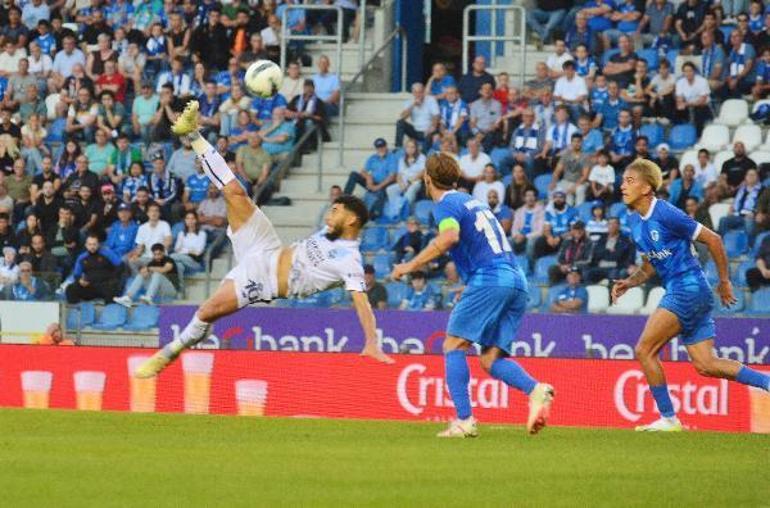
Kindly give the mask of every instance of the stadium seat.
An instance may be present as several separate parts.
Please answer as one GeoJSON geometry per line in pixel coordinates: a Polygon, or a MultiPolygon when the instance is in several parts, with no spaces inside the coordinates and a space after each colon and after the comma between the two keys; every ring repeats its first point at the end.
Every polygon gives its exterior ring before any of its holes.
{"type": "MultiPolygon", "coordinates": [[[[729,142],[730,136],[729,129],[726,125],[716,124],[706,125],[703,131],[701,137],[696,146],[696,148],[704,148],[712,152],[718,151],[724,149],[729,142]]],[[[683,168],[683,163],[679,165],[683,168]]]]}
{"type": "Polygon", "coordinates": [[[382,278],[388,276],[392,270],[392,259],[390,253],[381,253],[374,256],[372,263],[374,267],[376,276],[379,278],[382,278]]]}
{"type": "Polygon", "coordinates": [[[92,325],[93,328],[106,331],[118,329],[125,324],[128,316],[128,312],[125,306],[117,304],[108,304],[103,309],[97,320],[92,325]]]}
{"type": "Polygon", "coordinates": [[[650,315],[658,306],[658,305],[665,294],[665,288],[658,286],[656,286],[649,291],[645,305],[640,309],[640,314],[646,315],[650,315]]]}
{"type": "Polygon", "coordinates": [[[746,232],[742,230],[730,230],[723,236],[723,240],[727,254],[729,258],[736,258],[747,253],[748,249],[748,236],[746,232]]]}
{"type": "Polygon", "coordinates": [[[670,131],[668,141],[671,149],[675,151],[680,151],[689,148],[695,144],[697,139],[697,135],[695,127],[689,124],[681,124],[679,125],[675,125],[670,131]]]}
{"type": "Polygon", "coordinates": [[[665,131],[663,127],[657,123],[653,123],[649,124],[645,124],[642,126],[640,131],[642,135],[647,137],[649,141],[648,143],[650,150],[654,150],[657,146],[663,142],[665,138],[665,131]]]}
{"type": "Polygon", "coordinates": [[[432,214],[434,206],[433,202],[430,200],[420,200],[415,203],[414,212],[415,216],[421,225],[431,227],[433,220],[433,216],[432,214]]]}
{"type": "Polygon", "coordinates": [[[732,143],[739,141],[743,141],[747,153],[759,147],[762,143],[762,131],[760,125],[750,124],[745,124],[737,127],[732,139],[732,143]]]}
{"type": "Polygon", "coordinates": [[[731,278],[734,283],[737,287],[747,287],[746,274],[747,270],[754,267],[756,262],[753,256],[751,259],[747,259],[742,262],[735,268],[731,278]]]}
{"type": "Polygon", "coordinates": [[[720,25],[719,28],[723,36],[723,40],[725,41],[729,41],[730,40],[730,36],[734,29],[735,29],[735,25],[720,25]]]}
{"type": "Polygon", "coordinates": [[[130,317],[127,323],[122,327],[126,330],[137,331],[149,330],[158,326],[159,316],[159,307],[148,305],[139,305],[133,309],[130,317]]]}
{"type": "Polygon", "coordinates": [[[579,219],[586,223],[592,219],[592,209],[595,204],[595,201],[586,201],[577,207],[579,219]]]}
{"type": "Polygon", "coordinates": [[[666,53],[666,59],[669,63],[671,67],[672,74],[677,75],[681,71],[676,68],[676,61],[679,54],[679,49],[669,49],[666,53]]]}
{"type": "Polygon", "coordinates": [[[706,277],[709,283],[713,284],[717,283],[719,279],[719,275],[715,264],[713,260],[709,260],[703,267],[706,277]]]}
{"type": "Polygon", "coordinates": [[[659,69],[659,57],[658,50],[654,48],[649,48],[636,51],[636,55],[647,62],[648,68],[651,74],[659,69]]]}
{"type": "Polygon", "coordinates": [[[548,275],[548,271],[551,266],[557,263],[557,255],[551,255],[549,256],[545,256],[537,259],[535,266],[535,270],[533,275],[535,284],[544,284],[548,283],[549,279],[548,275]]]}
{"type": "Polygon", "coordinates": [[[710,206],[708,210],[710,215],[711,221],[715,228],[719,228],[719,221],[729,213],[730,205],[726,203],[715,203],[710,206]]]}
{"type": "Polygon", "coordinates": [[[59,143],[63,143],[65,139],[66,118],[58,118],[46,126],[47,134],[46,138],[44,139],[44,143],[48,144],[59,143]]]}
{"type": "Polygon", "coordinates": [[[713,161],[714,165],[718,172],[720,172],[723,164],[728,160],[734,157],[734,154],[732,150],[724,150],[717,153],[714,157],[713,161]]]}
{"type": "Polygon", "coordinates": [[[387,228],[383,226],[379,226],[375,225],[364,229],[360,246],[360,250],[366,252],[375,252],[381,249],[387,249],[389,242],[389,232],[387,228]]]}
{"type": "Polygon", "coordinates": [[[389,234],[389,247],[394,246],[398,241],[407,231],[406,226],[397,226],[390,229],[389,234]]]}
{"type": "Polygon", "coordinates": [[[755,314],[770,314],[770,287],[764,287],[754,292],[751,296],[751,302],[748,308],[748,313],[755,314]]]}
{"type": "Polygon", "coordinates": [[[755,162],[760,169],[761,173],[761,165],[770,163],[770,151],[762,150],[757,150],[749,153],[749,158],[755,162]]]}
{"type": "Polygon", "coordinates": [[[683,153],[680,159],[679,167],[680,171],[683,170],[686,165],[690,164],[694,166],[698,163],[698,149],[690,149],[683,152],[683,153]]]}
{"type": "Polygon", "coordinates": [[[736,127],[746,121],[749,115],[748,104],[744,99],[727,99],[722,103],[716,123],[717,123],[731,127],[736,127]]]}
{"type": "Polygon", "coordinates": [[[620,218],[628,213],[628,209],[624,202],[619,202],[611,205],[608,216],[613,217],[620,218]]]}
{"type": "Polygon", "coordinates": [[[385,287],[387,292],[388,302],[388,307],[394,309],[398,308],[402,301],[405,297],[409,288],[406,284],[399,282],[386,283],[385,287]]]}
{"type": "Polygon", "coordinates": [[[586,287],[588,295],[587,309],[589,313],[605,313],[610,304],[609,294],[609,290],[606,286],[598,285],[590,285],[586,287]]]}
{"type": "Polygon", "coordinates": [[[642,309],[644,302],[644,293],[641,287],[633,287],[628,290],[615,304],[610,306],[607,310],[607,314],[636,314],[642,309]]]}
{"type": "Polygon", "coordinates": [[[616,48],[608,50],[607,50],[602,53],[601,61],[601,65],[602,67],[606,66],[612,56],[613,56],[620,53],[620,50],[616,48]]]}
{"type": "Polygon", "coordinates": [[[324,292],[328,294],[329,301],[328,302],[329,306],[335,306],[344,304],[348,302],[348,292],[340,287],[330,289],[324,292]]]}
{"type": "Polygon", "coordinates": [[[69,308],[67,315],[66,324],[67,329],[74,330],[78,330],[93,324],[96,313],[94,304],[91,302],[82,302],[76,306],[69,308]]]}
{"type": "Polygon", "coordinates": [[[185,225],[183,221],[181,221],[176,223],[171,227],[172,245],[176,242],[176,239],[180,232],[183,232],[184,230],[185,225]]]}
{"type": "Polygon", "coordinates": [[[541,306],[542,302],[542,297],[541,290],[539,286],[531,283],[528,287],[528,299],[527,306],[528,310],[536,309],[541,306]]]}
{"type": "Polygon", "coordinates": [[[512,181],[513,177],[512,173],[510,174],[504,175],[501,180],[504,186],[507,188],[509,187],[512,181]]]}
{"type": "Polygon", "coordinates": [[[549,194],[549,190],[548,188],[551,182],[552,178],[552,174],[548,173],[540,175],[535,178],[533,183],[537,190],[539,195],[539,199],[548,199],[549,194]]]}

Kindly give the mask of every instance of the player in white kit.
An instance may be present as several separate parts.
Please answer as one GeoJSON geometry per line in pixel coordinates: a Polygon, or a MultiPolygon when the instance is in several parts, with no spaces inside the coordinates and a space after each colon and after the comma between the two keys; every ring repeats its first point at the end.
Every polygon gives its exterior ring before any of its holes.
{"type": "Polygon", "coordinates": [[[386,363],[394,362],[381,351],[376,336],[376,322],[366,294],[359,240],[361,230],[368,219],[367,208],[361,200],[352,196],[342,196],[335,201],[326,217],[326,227],[319,232],[290,246],[283,246],[268,218],[251,200],[222,157],[198,132],[198,101],[190,101],[171,129],[176,135],[188,137],[208,177],[223,193],[227,205],[228,229],[227,233],[232,243],[236,265],[226,276],[215,293],[201,305],[187,326],[176,339],[157,352],[136,370],[136,377],[144,378],[156,376],[185,349],[193,346],[208,337],[213,322],[248,305],[280,298],[302,297],[341,285],[349,291],[366,339],[365,346],[361,354],[386,363]]]}

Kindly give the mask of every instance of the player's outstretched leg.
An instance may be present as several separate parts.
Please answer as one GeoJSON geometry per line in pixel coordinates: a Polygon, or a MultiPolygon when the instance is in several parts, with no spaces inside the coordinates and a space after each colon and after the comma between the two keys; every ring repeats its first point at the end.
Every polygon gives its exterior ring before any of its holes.
{"type": "Polygon", "coordinates": [[[468,389],[470,374],[465,353],[471,344],[467,341],[456,337],[447,336],[444,341],[445,367],[445,375],[447,386],[455,406],[456,414],[456,419],[451,421],[447,429],[438,433],[437,437],[461,438],[478,436],[477,423],[472,414],[471,404],[468,389]]]}
{"type": "Polygon", "coordinates": [[[550,384],[538,382],[516,362],[506,358],[506,353],[498,347],[489,347],[483,351],[480,360],[482,368],[492,376],[508,385],[521,391],[529,396],[529,412],[527,422],[527,429],[530,434],[536,434],[546,427],[555,394],[554,388],[550,384]]]}
{"type": "Polygon", "coordinates": [[[734,360],[719,358],[713,353],[714,343],[712,338],[687,346],[687,351],[693,365],[698,373],[704,376],[728,379],[736,381],[742,384],[770,391],[770,375],[750,368],[734,360]]]}

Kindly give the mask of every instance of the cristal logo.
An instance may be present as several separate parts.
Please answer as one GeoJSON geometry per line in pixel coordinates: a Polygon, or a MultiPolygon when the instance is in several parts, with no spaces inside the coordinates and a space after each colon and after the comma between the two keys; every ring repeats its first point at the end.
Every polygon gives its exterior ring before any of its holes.
{"type": "MultiPolygon", "coordinates": [[[[421,415],[426,408],[435,408],[454,407],[443,377],[424,375],[427,369],[423,364],[416,363],[406,366],[400,373],[397,382],[397,396],[400,404],[404,410],[413,415],[421,415]]],[[[492,379],[483,379],[471,378],[469,385],[471,403],[473,407],[496,409],[508,409],[508,387],[502,382],[492,379]]]]}
{"type": "MultiPolygon", "coordinates": [[[[715,384],[699,385],[688,381],[682,384],[668,384],[669,391],[675,411],[687,415],[726,416],[728,412],[729,385],[727,380],[715,380],[715,384]]],[[[614,388],[614,401],[616,408],[622,417],[632,422],[639,421],[646,412],[657,411],[644,375],[640,370],[630,370],[623,373],[618,379],[614,388]]]]}

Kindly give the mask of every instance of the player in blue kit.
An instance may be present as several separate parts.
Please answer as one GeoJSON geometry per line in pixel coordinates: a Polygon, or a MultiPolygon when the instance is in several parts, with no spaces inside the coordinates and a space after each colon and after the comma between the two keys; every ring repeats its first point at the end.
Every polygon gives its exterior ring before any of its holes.
{"type": "Polygon", "coordinates": [[[616,282],[612,289],[612,298],[615,302],[630,288],[641,285],[656,273],[663,282],[666,292],[657,309],[649,318],[636,346],[636,354],[650,386],[650,390],[662,417],[653,423],[637,427],[636,431],[682,431],[682,426],[676,415],[670,398],[662,365],[658,355],[662,347],[677,335],[685,345],[693,365],[700,375],[729,379],[770,391],[770,376],[748,368],[736,361],[718,358],[714,353],[715,326],[712,314],[714,304],[712,290],[699,263],[692,241],[699,241],[706,245],[718,269],[719,279],[716,291],[723,304],[729,306],[736,302],[729,277],[728,262],[723,243],[717,234],[698,223],[667,201],[656,199],[655,194],[662,184],[662,170],[652,161],[637,158],[625,169],[621,190],[624,203],[637,213],[629,214],[628,221],[634,242],[644,261],[641,267],[627,278],[616,282]]]}
{"type": "Polygon", "coordinates": [[[553,386],[537,382],[517,362],[506,359],[526,309],[527,297],[527,283],[524,274],[517,264],[514,254],[502,227],[487,204],[474,199],[469,195],[454,190],[460,175],[459,167],[453,158],[443,153],[428,157],[424,179],[427,192],[436,204],[434,217],[438,225],[439,233],[435,240],[409,262],[395,266],[391,276],[395,280],[415,270],[447,252],[451,255],[466,286],[459,301],[452,310],[443,347],[445,355],[446,382],[458,416],[438,437],[474,437],[478,435],[477,422],[472,413],[468,389],[470,377],[466,354],[473,343],[481,345],[480,365],[491,376],[529,395],[528,431],[532,434],[539,432],[546,424],[554,394],[553,386]]]}

